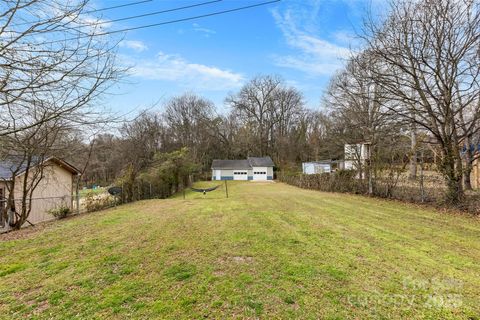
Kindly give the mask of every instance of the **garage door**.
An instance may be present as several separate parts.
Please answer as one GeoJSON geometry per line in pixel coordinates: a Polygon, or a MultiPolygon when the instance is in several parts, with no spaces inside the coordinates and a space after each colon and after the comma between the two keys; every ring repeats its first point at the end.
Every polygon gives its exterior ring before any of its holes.
{"type": "Polygon", "coordinates": [[[267,168],[254,168],[253,173],[253,180],[267,180],[267,168]]]}
{"type": "Polygon", "coordinates": [[[233,172],[233,176],[234,180],[248,180],[248,171],[246,170],[236,170],[233,172]]]}

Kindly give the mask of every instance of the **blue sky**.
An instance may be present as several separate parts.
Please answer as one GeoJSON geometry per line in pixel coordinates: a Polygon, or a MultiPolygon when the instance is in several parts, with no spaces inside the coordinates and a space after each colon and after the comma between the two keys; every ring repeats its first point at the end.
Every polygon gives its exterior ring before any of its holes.
{"type": "MultiPolygon", "coordinates": [[[[327,0],[284,0],[278,3],[237,12],[190,21],[133,31],[126,33],[119,49],[119,62],[132,67],[124,82],[113,89],[114,94],[104,101],[112,111],[121,113],[146,108],[158,103],[157,109],[161,109],[161,103],[172,97],[187,91],[199,94],[213,101],[220,111],[227,109],[223,102],[226,96],[239,90],[243,84],[256,75],[275,74],[284,78],[287,83],[296,87],[303,92],[307,106],[313,109],[319,108],[322,94],[334,72],[341,67],[351,48],[358,45],[355,35],[360,29],[367,8],[379,9],[369,2],[350,0],[341,1],[327,0]]],[[[135,20],[113,23],[107,27],[114,30],[187,17],[263,2],[263,0],[225,0],[212,4],[135,20]]],[[[206,0],[186,1],[154,0],[144,4],[103,12],[102,19],[116,19],[128,16],[204,2],[206,0]]],[[[96,0],[96,7],[105,7],[133,1],[96,0]]]]}

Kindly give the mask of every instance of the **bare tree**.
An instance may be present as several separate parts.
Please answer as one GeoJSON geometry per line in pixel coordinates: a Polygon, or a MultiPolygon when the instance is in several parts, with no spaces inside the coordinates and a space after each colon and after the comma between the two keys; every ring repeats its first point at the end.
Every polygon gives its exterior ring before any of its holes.
{"type": "Polygon", "coordinates": [[[305,132],[306,128],[302,128],[299,125],[305,116],[304,103],[302,94],[296,88],[283,86],[275,90],[273,100],[274,98],[274,107],[271,111],[272,113],[270,117],[272,120],[268,129],[270,130],[269,138],[272,151],[272,156],[278,165],[282,165],[282,160],[286,160],[291,151],[300,145],[304,145],[306,136],[302,135],[304,144],[295,137],[294,131],[302,131],[305,132]]]}
{"type": "Polygon", "coordinates": [[[203,167],[208,167],[211,163],[210,151],[216,146],[213,142],[214,137],[211,132],[212,123],[215,119],[214,104],[206,99],[191,93],[187,93],[173,98],[166,103],[165,109],[163,116],[171,134],[171,139],[174,144],[176,149],[183,147],[187,147],[194,160],[203,163],[203,167]]]}
{"type": "Polygon", "coordinates": [[[61,118],[72,123],[89,123],[96,120],[99,113],[98,106],[93,105],[118,77],[121,70],[115,63],[115,50],[117,42],[99,34],[102,25],[100,20],[88,14],[89,0],[66,1],[54,0],[7,0],[0,3],[0,136],[11,134],[32,128],[46,122],[61,118]]]}
{"type": "Polygon", "coordinates": [[[383,91],[387,92],[391,101],[390,108],[399,116],[415,123],[419,128],[428,132],[435,140],[441,152],[439,168],[446,180],[448,188],[446,200],[451,203],[458,203],[463,197],[462,177],[464,173],[461,154],[461,146],[467,136],[478,130],[477,124],[480,116],[480,106],[478,102],[480,92],[479,79],[480,74],[478,49],[480,42],[480,13],[479,2],[472,0],[425,0],[420,2],[408,1],[392,2],[392,9],[387,20],[381,24],[368,22],[366,30],[370,36],[364,37],[368,44],[368,50],[382,66],[374,70],[371,78],[383,91]],[[467,130],[461,130],[462,121],[467,130]],[[460,120],[463,112],[464,119],[460,120]]]}
{"type": "Polygon", "coordinates": [[[2,145],[0,149],[0,157],[7,161],[12,160],[11,180],[7,208],[13,214],[12,227],[19,228],[27,220],[30,213],[33,193],[43,178],[47,164],[45,160],[68,149],[66,142],[71,132],[84,126],[106,121],[98,103],[100,98],[122,73],[122,69],[116,66],[115,59],[117,42],[99,34],[101,21],[89,14],[89,0],[62,1],[58,0],[7,0],[0,3],[0,141],[2,145]],[[20,199],[13,199],[19,195],[20,199]]]}
{"type": "Polygon", "coordinates": [[[54,150],[66,149],[59,142],[59,136],[66,133],[69,129],[68,126],[62,125],[60,119],[44,122],[40,125],[18,132],[0,138],[5,149],[4,159],[10,166],[11,173],[10,180],[6,184],[8,192],[6,211],[10,216],[9,219],[10,226],[15,229],[18,229],[27,221],[32,209],[33,194],[40,182],[44,176],[46,171],[50,169],[50,163],[46,161],[52,154],[54,150]]]}
{"type": "Polygon", "coordinates": [[[161,148],[161,136],[163,129],[163,125],[158,114],[146,112],[142,112],[139,116],[132,121],[124,124],[120,131],[123,138],[119,152],[121,153],[123,160],[122,176],[119,182],[123,185],[123,192],[126,201],[132,201],[137,200],[135,189],[135,182],[141,172],[149,167],[153,162],[155,154],[161,148]]]}
{"type": "Polygon", "coordinates": [[[248,142],[247,150],[247,154],[264,155],[270,155],[274,157],[277,162],[281,162],[282,156],[288,152],[287,149],[290,141],[291,131],[299,122],[304,112],[304,103],[302,94],[294,88],[286,86],[284,82],[281,78],[274,76],[260,76],[253,79],[241,88],[237,94],[229,96],[225,101],[233,108],[232,113],[237,116],[242,125],[242,127],[239,132],[242,136],[243,140],[248,142]]]}
{"type": "Polygon", "coordinates": [[[282,79],[272,76],[263,76],[254,78],[250,82],[243,86],[241,90],[235,95],[230,96],[225,100],[235,111],[244,124],[249,127],[250,132],[255,135],[254,144],[250,146],[253,152],[260,156],[267,155],[269,146],[268,136],[270,129],[278,119],[272,118],[275,114],[275,106],[274,102],[276,91],[282,84],[282,79]]]}
{"type": "MultiPolygon", "coordinates": [[[[377,63],[367,51],[351,59],[345,69],[336,76],[332,81],[326,96],[328,107],[336,121],[342,123],[344,131],[337,135],[339,143],[354,146],[368,145],[368,155],[366,160],[362,148],[352,147],[352,155],[355,159],[356,167],[360,176],[368,181],[369,193],[373,193],[374,176],[378,174],[378,169],[385,167],[379,165],[384,154],[389,151],[382,149],[382,142],[400,135],[401,131],[401,124],[387,107],[388,101],[384,91],[370,77],[377,67],[377,63]]],[[[389,147],[395,148],[394,144],[389,147]]]]}

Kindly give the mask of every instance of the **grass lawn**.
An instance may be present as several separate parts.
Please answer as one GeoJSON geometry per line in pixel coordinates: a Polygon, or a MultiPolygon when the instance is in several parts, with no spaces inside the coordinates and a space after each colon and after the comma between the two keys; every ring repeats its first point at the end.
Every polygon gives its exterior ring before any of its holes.
{"type": "Polygon", "coordinates": [[[223,188],[209,194],[187,193],[185,201],[180,196],[166,200],[149,200],[72,218],[0,237],[0,318],[73,319],[153,319],[246,318],[281,319],[480,319],[480,221],[474,218],[441,213],[410,205],[350,195],[333,194],[304,190],[278,183],[228,182],[229,199],[225,198],[223,188]]]}
{"type": "Polygon", "coordinates": [[[79,194],[82,198],[83,197],[87,196],[87,194],[93,194],[95,195],[107,192],[106,189],[107,188],[99,187],[95,189],[83,189],[79,190],[79,194]]]}

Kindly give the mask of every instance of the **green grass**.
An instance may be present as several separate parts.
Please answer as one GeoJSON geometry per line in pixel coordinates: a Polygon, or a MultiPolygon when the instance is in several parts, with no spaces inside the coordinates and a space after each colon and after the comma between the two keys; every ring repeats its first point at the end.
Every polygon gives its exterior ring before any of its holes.
{"type": "Polygon", "coordinates": [[[79,190],[79,193],[81,197],[85,197],[87,194],[91,194],[95,195],[105,193],[106,191],[106,189],[102,187],[99,187],[95,189],[83,189],[79,190]]]}
{"type": "MultiPolygon", "coordinates": [[[[0,318],[65,319],[197,319],[201,318],[286,319],[480,319],[480,222],[476,218],[442,213],[405,204],[351,195],[333,194],[304,190],[282,184],[228,182],[229,198],[225,198],[224,187],[205,196],[191,192],[166,200],[149,200],[56,222],[35,232],[31,229],[20,231],[20,239],[0,241],[0,318]]],[[[211,181],[201,186],[216,185],[211,181]]]]}

